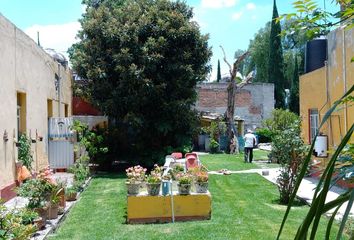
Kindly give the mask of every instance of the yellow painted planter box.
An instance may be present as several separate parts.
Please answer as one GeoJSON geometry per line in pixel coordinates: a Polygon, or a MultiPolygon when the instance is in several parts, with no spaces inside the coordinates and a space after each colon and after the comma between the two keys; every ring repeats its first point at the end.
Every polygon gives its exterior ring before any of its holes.
{"type": "MultiPolygon", "coordinates": [[[[171,196],[149,196],[146,192],[135,196],[127,196],[127,223],[145,223],[168,222],[172,222],[171,200],[171,196]]],[[[175,221],[202,220],[206,220],[211,218],[211,197],[210,193],[202,194],[192,193],[189,195],[179,195],[174,191],[173,200],[175,221]]]]}

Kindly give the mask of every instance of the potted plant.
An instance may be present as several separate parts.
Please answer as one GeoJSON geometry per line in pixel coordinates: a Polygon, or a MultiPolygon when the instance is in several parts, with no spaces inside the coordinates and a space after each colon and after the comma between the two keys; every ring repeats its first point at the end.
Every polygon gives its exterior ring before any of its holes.
{"type": "Polygon", "coordinates": [[[200,170],[195,173],[195,188],[197,193],[207,193],[208,189],[208,173],[206,171],[200,170]]]}
{"type": "Polygon", "coordinates": [[[152,196],[156,196],[159,194],[160,190],[161,183],[162,179],[162,167],[160,167],[156,164],[155,163],[154,168],[147,177],[146,182],[147,182],[146,187],[147,185],[147,190],[148,194],[152,196]]]}
{"type": "Polygon", "coordinates": [[[60,189],[59,186],[53,186],[52,191],[50,196],[49,207],[49,211],[48,218],[51,219],[55,219],[58,217],[58,213],[60,200],[61,192],[63,191],[61,187],[60,189]]]}
{"type": "Polygon", "coordinates": [[[177,176],[177,181],[178,181],[177,185],[179,194],[182,195],[186,195],[190,194],[192,180],[193,180],[191,175],[188,173],[179,173],[177,176]]]}
{"type": "Polygon", "coordinates": [[[23,183],[17,190],[18,195],[22,197],[26,197],[28,200],[27,208],[32,209],[38,213],[40,217],[42,217],[44,221],[47,219],[48,211],[47,200],[49,196],[51,188],[51,185],[46,181],[42,179],[37,178],[35,179],[30,179],[23,183]]]}
{"type": "Polygon", "coordinates": [[[146,168],[144,168],[139,165],[132,167],[128,167],[130,168],[126,169],[127,181],[126,180],[127,191],[128,195],[137,195],[139,192],[140,187],[145,178],[146,168]]]}
{"type": "Polygon", "coordinates": [[[59,205],[60,208],[64,208],[65,210],[66,205],[65,196],[66,182],[64,181],[57,181],[58,189],[59,205]]]}
{"type": "Polygon", "coordinates": [[[183,173],[185,169],[183,165],[178,163],[179,164],[175,164],[172,169],[170,173],[171,173],[172,177],[173,180],[177,180],[176,176],[180,173],[183,173]]]}
{"type": "Polygon", "coordinates": [[[77,199],[77,195],[78,189],[75,183],[73,184],[75,185],[68,187],[66,187],[65,190],[65,197],[66,201],[75,201],[77,199]]]}

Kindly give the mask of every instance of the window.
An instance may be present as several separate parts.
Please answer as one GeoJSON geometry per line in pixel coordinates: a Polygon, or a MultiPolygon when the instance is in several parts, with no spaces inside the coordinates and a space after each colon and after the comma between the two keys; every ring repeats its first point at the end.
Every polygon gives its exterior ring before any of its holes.
{"type": "Polygon", "coordinates": [[[17,128],[18,136],[22,133],[26,133],[26,95],[25,93],[17,92],[17,128]]]}
{"type": "Polygon", "coordinates": [[[310,109],[309,112],[309,127],[310,127],[309,132],[309,136],[310,144],[313,141],[317,133],[319,125],[319,118],[318,109],[310,109]]]}
{"type": "Polygon", "coordinates": [[[69,116],[68,104],[64,104],[64,116],[67,117],[69,116]]]}
{"type": "Polygon", "coordinates": [[[51,99],[47,99],[47,117],[49,118],[53,117],[53,101],[51,99]]]}

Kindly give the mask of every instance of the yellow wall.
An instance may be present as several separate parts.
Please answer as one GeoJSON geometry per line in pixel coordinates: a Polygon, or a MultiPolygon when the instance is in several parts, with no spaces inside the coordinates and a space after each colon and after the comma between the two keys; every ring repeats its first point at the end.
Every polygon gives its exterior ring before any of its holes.
{"type": "MultiPolygon", "coordinates": [[[[300,114],[303,120],[302,127],[302,132],[305,142],[309,143],[309,109],[314,108],[318,108],[320,121],[326,112],[333,104],[337,100],[354,84],[354,63],[351,63],[351,58],[354,57],[354,28],[347,30],[339,29],[331,32],[327,37],[328,41],[328,60],[326,66],[312,72],[305,74],[300,77],[300,114]]],[[[329,147],[337,147],[342,138],[345,134],[347,130],[354,122],[354,106],[347,106],[341,108],[333,113],[330,119],[320,131],[329,136],[329,147]]]]}
{"type": "Polygon", "coordinates": [[[15,145],[18,130],[27,134],[30,138],[35,139],[37,135],[43,137],[43,141],[38,141],[32,144],[32,150],[34,162],[33,167],[43,168],[48,165],[48,112],[52,110],[52,117],[58,117],[60,112],[64,117],[64,106],[67,105],[69,116],[72,111],[72,75],[70,69],[62,66],[58,67],[58,63],[31,39],[8,20],[0,14],[0,51],[2,59],[0,66],[0,142],[0,190],[13,183],[16,178],[15,162],[17,161],[17,148],[15,145]],[[61,84],[60,109],[58,103],[58,96],[55,87],[55,74],[60,75],[62,79],[61,84]],[[22,106],[21,114],[24,118],[19,130],[17,126],[17,109],[18,99],[22,106]],[[3,133],[8,132],[8,141],[3,141],[3,133]],[[48,100],[52,100],[52,107],[48,107],[48,100]]]}

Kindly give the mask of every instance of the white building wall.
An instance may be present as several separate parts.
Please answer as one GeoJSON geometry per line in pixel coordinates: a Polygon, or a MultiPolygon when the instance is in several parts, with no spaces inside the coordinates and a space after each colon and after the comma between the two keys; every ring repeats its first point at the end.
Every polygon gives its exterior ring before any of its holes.
{"type": "MultiPolygon", "coordinates": [[[[57,62],[24,33],[0,14],[0,119],[0,190],[6,186],[13,183],[16,178],[15,163],[17,159],[17,148],[14,141],[17,137],[17,93],[21,92],[26,94],[26,131],[28,136],[35,139],[37,131],[38,135],[43,137],[43,141],[32,144],[33,155],[35,163],[33,167],[39,169],[48,165],[47,145],[48,137],[48,124],[47,99],[53,100],[53,116],[59,116],[58,111],[58,98],[55,86],[55,74],[59,74],[57,62]],[[6,143],[3,139],[3,135],[6,130],[10,139],[6,143]]],[[[61,87],[61,99],[60,110],[62,118],[64,115],[64,104],[68,104],[68,113],[71,114],[72,90],[71,92],[72,82],[71,73],[69,69],[60,65],[61,87]]]]}

